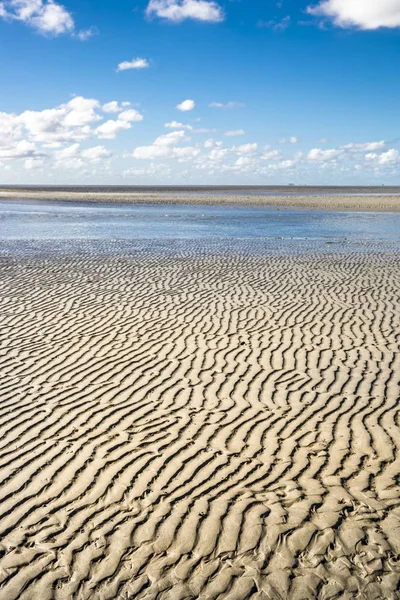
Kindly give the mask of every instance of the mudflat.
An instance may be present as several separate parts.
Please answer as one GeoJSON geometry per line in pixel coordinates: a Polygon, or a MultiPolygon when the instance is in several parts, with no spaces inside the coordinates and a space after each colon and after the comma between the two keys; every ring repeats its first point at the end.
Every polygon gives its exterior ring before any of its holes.
{"type": "Polygon", "coordinates": [[[74,249],[67,242],[55,253],[39,243],[2,243],[0,263],[1,308],[0,499],[0,598],[5,600],[136,599],[224,599],[397,598],[400,578],[399,431],[399,249],[392,244],[274,244],[238,240],[221,244],[211,241],[166,243],[130,241],[117,246],[87,242],[74,249]]]}
{"type": "Polygon", "coordinates": [[[174,204],[193,204],[275,206],[275,207],[337,211],[394,212],[400,212],[400,194],[390,195],[366,192],[361,195],[354,195],[337,192],[333,195],[318,189],[319,195],[303,195],[297,191],[297,195],[284,195],[278,192],[274,195],[257,195],[254,191],[250,194],[243,189],[232,195],[227,189],[219,195],[203,191],[199,193],[191,193],[187,189],[179,195],[176,191],[152,191],[148,189],[140,191],[136,188],[134,193],[127,188],[123,191],[117,191],[113,188],[103,192],[101,187],[94,191],[83,187],[74,189],[60,188],[49,189],[43,188],[0,188],[0,197],[5,199],[60,200],[67,202],[96,202],[137,204],[141,203],[174,204]]]}

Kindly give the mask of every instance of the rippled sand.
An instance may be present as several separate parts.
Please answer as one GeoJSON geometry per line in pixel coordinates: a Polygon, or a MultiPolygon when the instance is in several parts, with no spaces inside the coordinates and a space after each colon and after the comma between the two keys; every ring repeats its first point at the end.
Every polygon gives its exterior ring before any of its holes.
{"type": "Polygon", "coordinates": [[[6,251],[0,258],[1,279],[0,530],[0,599],[5,600],[90,599],[203,600],[350,598],[397,599],[400,576],[399,436],[399,252],[387,246],[314,245],[296,251],[283,244],[281,253],[261,244],[227,243],[224,251],[210,242],[200,248],[185,242],[163,248],[153,244],[125,243],[118,252],[85,246],[52,256],[36,245],[18,256],[6,251]]]}
{"type": "Polygon", "coordinates": [[[134,192],[107,192],[95,191],[91,192],[84,189],[80,191],[47,191],[43,189],[28,189],[13,190],[0,188],[0,198],[7,199],[58,200],[76,202],[80,201],[136,204],[140,203],[175,204],[215,204],[270,206],[288,208],[341,211],[390,212],[400,212],[400,195],[389,196],[376,194],[359,196],[343,195],[329,196],[322,193],[318,196],[300,195],[286,196],[277,194],[269,196],[265,195],[239,195],[213,195],[164,193],[134,192]]]}

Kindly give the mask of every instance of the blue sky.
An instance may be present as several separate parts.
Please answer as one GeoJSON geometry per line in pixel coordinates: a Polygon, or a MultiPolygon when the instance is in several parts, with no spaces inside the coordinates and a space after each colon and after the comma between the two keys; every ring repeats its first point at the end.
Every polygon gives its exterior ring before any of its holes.
{"type": "Polygon", "coordinates": [[[45,0],[3,0],[0,4],[0,36],[3,59],[0,65],[0,170],[2,183],[229,184],[274,184],[290,182],[316,184],[400,184],[400,139],[399,116],[400,0],[217,0],[66,0],[62,3],[45,0]]]}

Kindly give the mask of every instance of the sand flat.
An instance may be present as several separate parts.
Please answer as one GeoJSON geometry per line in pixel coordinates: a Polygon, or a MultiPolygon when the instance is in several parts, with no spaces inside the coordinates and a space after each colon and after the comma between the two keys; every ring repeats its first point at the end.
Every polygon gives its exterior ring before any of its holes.
{"type": "Polygon", "coordinates": [[[228,191],[222,195],[202,193],[198,194],[167,192],[162,193],[146,191],[125,192],[109,191],[88,191],[88,188],[83,188],[79,191],[64,190],[56,189],[47,191],[43,188],[38,189],[32,188],[15,189],[9,188],[0,188],[0,199],[23,199],[74,202],[96,202],[136,204],[140,203],[173,204],[213,204],[268,206],[287,208],[342,211],[383,212],[400,212],[400,195],[386,195],[377,193],[358,195],[334,195],[324,194],[322,190],[320,195],[283,195],[278,193],[274,195],[249,195],[245,193],[232,195],[228,191]]]}
{"type": "Polygon", "coordinates": [[[281,252],[259,243],[237,242],[214,248],[212,244],[176,243],[163,250],[157,244],[128,242],[117,252],[98,251],[90,243],[75,252],[53,253],[34,245],[35,254],[3,252],[0,259],[1,278],[0,529],[0,596],[1,600],[140,599],[226,599],[397,598],[400,578],[399,433],[399,251],[389,245],[311,244],[301,250],[282,242],[281,252]]]}

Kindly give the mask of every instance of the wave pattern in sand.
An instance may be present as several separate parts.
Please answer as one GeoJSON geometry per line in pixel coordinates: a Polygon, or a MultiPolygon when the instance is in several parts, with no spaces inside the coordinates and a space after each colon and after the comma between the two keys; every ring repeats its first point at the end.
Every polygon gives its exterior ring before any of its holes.
{"type": "Polygon", "coordinates": [[[88,251],[72,256],[2,257],[1,276],[0,533],[0,596],[1,600],[209,599],[221,600],[260,599],[397,598],[400,577],[399,436],[398,380],[400,371],[398,306],[399,276],[398,254],[377,249],[313,251],[298,254],[248,253],[239,245],[227,254],[194,251],[191,243],[168,254],[132,246],[132,251],[98,258],[88,251]]]}

